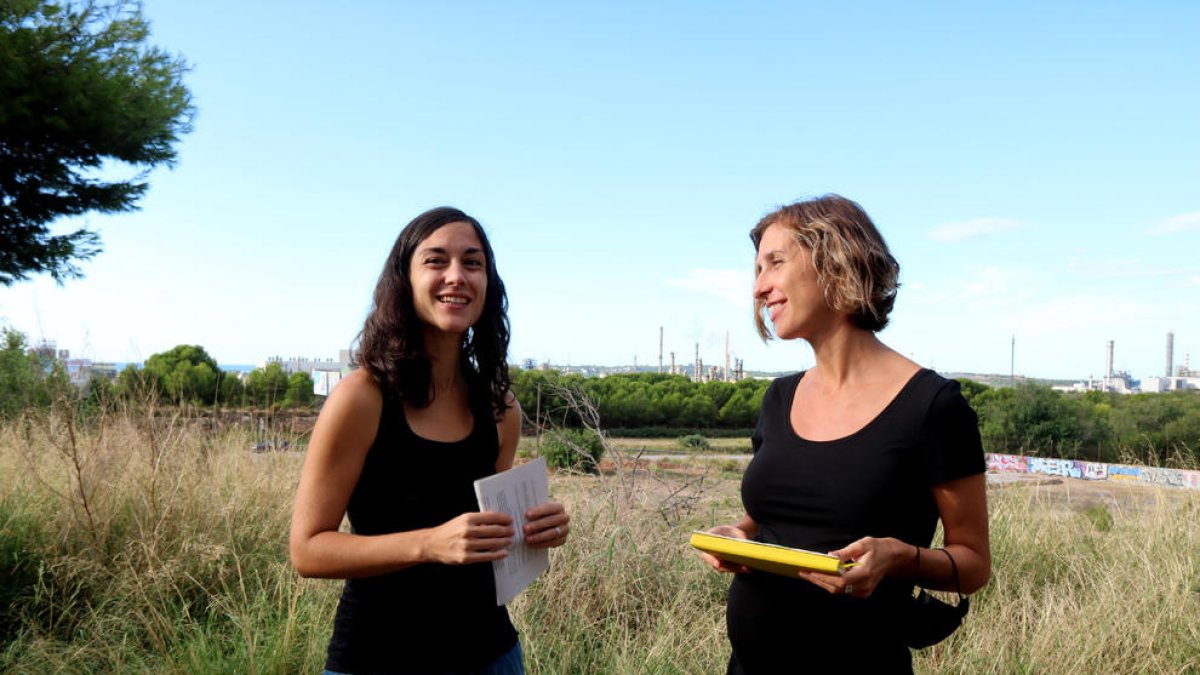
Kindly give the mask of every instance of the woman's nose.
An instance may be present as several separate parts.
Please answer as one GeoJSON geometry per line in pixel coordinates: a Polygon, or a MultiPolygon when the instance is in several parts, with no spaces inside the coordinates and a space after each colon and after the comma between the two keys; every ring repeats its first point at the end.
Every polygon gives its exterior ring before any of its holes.
{"type": "Polygon", "coordinates": [[[769,285],[766,281],[765,275],[760,273],[756,275],[753,288],[753,297],[757,299],[763,299],[769,292],[769,285]]]}

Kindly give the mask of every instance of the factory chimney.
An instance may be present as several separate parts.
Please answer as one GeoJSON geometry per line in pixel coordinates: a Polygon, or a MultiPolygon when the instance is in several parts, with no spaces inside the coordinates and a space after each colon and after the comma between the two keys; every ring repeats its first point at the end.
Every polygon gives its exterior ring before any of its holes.
{"type": "Polygon", "coordinates": [[[1107,363],[1106,378],[1112,378],[1114,374],[1113,367],[1114,343],[1113,339],[1107,342],[1107,363]]]}
{"type": "Polygon", "coordinates": [[[726,331],[725,340],[725,356],[724,379],[725,382],[731,381],[730,364],[729,341],[729,333],[726,331]]]}
{"type": "Polygon", "coordinates": [[[1172,377],[1173,365],[1173,340],[1174,336],[1173,331],[1168,331],[1166,337],[1166,356],[1165,377],[1172,377]]]}
{"type": "Polygon", "coordinates": [[[660,375],[663,371],[663,328],[664,327],[660,326],[660,341],[658,357],[658,372],[660,375]]]}

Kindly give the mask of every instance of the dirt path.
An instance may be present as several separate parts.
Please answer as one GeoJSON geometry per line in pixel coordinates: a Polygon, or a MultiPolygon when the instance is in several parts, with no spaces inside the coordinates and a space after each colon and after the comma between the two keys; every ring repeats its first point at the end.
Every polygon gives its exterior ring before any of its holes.
{"type": "Polygon", "coordinates": [[[1023,474],[988,474],[989,488],[994,490],[1011,489],[1032,490],[1039,501],[1073,510],[1083,510],[1101,504],[1115,511],[1131,508],[1140,509],[1152,507],[1164,500],[1178,501],[1190,498],[1200,499],[1196,491],[1119,481],[1092,481],[1080,479],[1052,477],[1023,474]]]}

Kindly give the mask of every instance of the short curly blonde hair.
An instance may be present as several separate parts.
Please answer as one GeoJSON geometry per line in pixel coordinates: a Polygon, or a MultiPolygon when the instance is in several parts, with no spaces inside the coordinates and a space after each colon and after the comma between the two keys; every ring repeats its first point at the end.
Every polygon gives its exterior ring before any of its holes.
{"type": "MultiPolygon", "coordinates": [[[[848,313],[854,326],[875,332],[882,330],[887,325],[899,285],[899,264],[891,254],[883,238],[866,212],[855,202],[835,194],[829,194],[817,198],[786,205],[762,218],[749,234],[756,250],[766,229],[776,223],[792,231],[797,242],[810,251],[813,263],[828,306],[836,311],[848,313]]],[[[763,340],[769,340],[772,336],[763,315],[764,300],[756,298],[754,306],[756,327],[763,340]]]]}

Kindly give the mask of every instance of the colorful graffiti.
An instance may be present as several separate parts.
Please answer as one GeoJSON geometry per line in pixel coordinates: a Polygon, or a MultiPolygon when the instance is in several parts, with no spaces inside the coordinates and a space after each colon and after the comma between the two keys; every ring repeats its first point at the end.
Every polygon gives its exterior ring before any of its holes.
{"type": "Polygon", "coordinates": [[[992,473],[1024,473],[1091,480],[1130,481],[1162,486],[1200,490],[1200,471],[1195,471],[1068,460],[990,453],[986,453],[987,470],[992,473]]]}
{"type": "Polygon", "coordinates": [[[986,453],[988,471],[996,473],[1004,472],[1026,473],[1026,467],[1025,460],[1023,456],[992,453],[986,453]]]}
{"type": "Polygon", "coordinates": [[[1120,481],[1141,481],[1141,467],[1122,465],[1110,465],[1108,473],[1109,475],[1109,480],[1120,481]]]}
{"type": "Polygon", "coordinates": [[[1108,465],[1103,463],[1095,462],[1076,462],[1082,467],[1083,478],[1089,480],[1106,480],[1108,477],[1108,465]]]}
{"type": "Polygon", "coordinates": [[[1082,472],[1073,460],[1040,458],[1036,457],[1026,457],[1028,468],[1028,473],[1073,478],[1082,478],[1082,472]]]}

